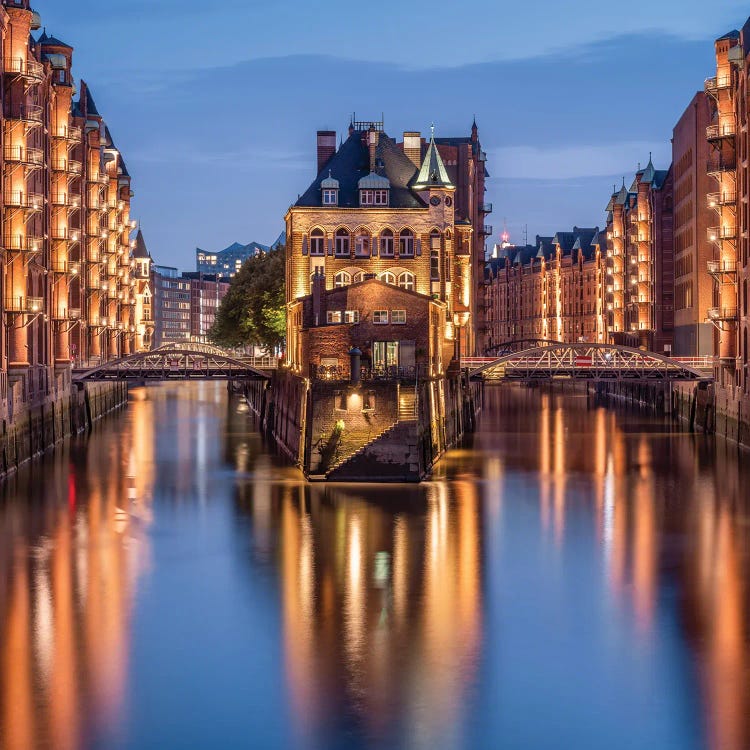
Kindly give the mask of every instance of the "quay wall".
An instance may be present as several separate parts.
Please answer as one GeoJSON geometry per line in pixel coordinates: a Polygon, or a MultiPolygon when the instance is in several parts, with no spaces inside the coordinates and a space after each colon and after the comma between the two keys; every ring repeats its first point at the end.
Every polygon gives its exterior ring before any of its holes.
{"type": "Polygon", "coordinates": [[[90,429],[97,420],[127,403],[128,392],[126,383],[93,383],[82,385],[71,383],[68,373],[56,375],[54,386],[47,397],[24,401],[22,391],[16,384],[9,387],[9,394],[0,434],[0,477],[5,477],[23,463],[51,448],[67,437],[90,429]]]}
{"type": "Polygon", "coordinates": [[[273,372],[269,383],[248,382],[245,392],[251,410],[260,418],[265,433],[292,462],[302,469],[308,479],[316,481],[370,481],[417,482],[429,476],[432,468],[446,450],[458,444],[466,432],[473,431],[479,402],[479,388],[457,373],[446,377],[414,382],[390,380],[364,382],[354,385],[347,382],[304,379],[286,370],[280,369],[273,372]]]}

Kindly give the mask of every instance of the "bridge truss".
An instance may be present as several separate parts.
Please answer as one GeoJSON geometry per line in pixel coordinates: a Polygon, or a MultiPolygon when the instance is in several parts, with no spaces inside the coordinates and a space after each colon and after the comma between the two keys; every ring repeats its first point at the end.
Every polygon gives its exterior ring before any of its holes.
{"type": "Polygon", "coordinates": [[[492,361],[485,362],[470,371],[470,377],[475,380],[494,381],[545,381],[557,379],[569,379],[593,382],[610,381],[644,382],[713,381],[710,374],[670,358],[658,354],[637,349],[613,345],[584,343],[576,344],[551,344],[545,341],[543,345],[507,353],[492,361]]]}
{"type": "Polygon", "coordinates": [[[269,374],[233,357],[219,348],[208,345],[188,343],[182,344],[177,343],[166,345],[150,351],[139,353],[105,363],[93,368],[73,371],[73,380],[77,382],[108,381],[160,381],[191,380],[230,380],[269,379],[269,374]]]}

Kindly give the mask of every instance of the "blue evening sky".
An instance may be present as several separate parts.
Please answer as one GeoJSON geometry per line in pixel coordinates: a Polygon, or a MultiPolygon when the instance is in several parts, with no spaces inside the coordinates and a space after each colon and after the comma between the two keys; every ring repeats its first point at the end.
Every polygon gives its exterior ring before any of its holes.
{"type": "Polygon", "coordinates": [[[513,241],[521,241],[524,224],[530,236],[602,223],[610,189],[653,152],[656,168],[669,166],[671,128],[712,69],[713,39],[745,22],[750,8],[738,0],[636,0],[618,5],[595,0],[555,0],[406,3],[402,0],[303,2],[296,0],[75,0],[35,0],[47,31],[75,47],[74,74],[87,80],[134,178],[134,210],[156,262],[192,269],[195,246],[218,250],[234,241],[271,243],[283,228],[283,213],[315,176],[315,130],[329,127],[343,134],[353,111],[362,119],[377,119],[384,113],[386,129],[392,136],[414,128],[426,133],[434,120],[437,135],[467,134],[475,113],[491,176],[487,198],[494,206],[495,241],[506,216],[513,241]]]}

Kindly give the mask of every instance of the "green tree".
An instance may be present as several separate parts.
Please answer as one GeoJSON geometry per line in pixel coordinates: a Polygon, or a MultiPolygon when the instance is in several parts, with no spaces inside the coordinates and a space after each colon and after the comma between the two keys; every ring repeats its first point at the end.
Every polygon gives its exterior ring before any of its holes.
{"type": "Polygon", "coordinates": [[[284,342],[286,330],[285,285],[285,247],[257,256],[246,261],[231,281],[229,289],[218,310],[215,323],[209,332],[211,342],[224,347],[258,346],[270,353],[284,342]]]}

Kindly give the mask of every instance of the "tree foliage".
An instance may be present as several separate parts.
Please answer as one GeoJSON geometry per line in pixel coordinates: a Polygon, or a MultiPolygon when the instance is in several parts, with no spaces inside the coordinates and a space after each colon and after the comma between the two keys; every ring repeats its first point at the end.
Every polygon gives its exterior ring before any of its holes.
{"type": "Polygon", "coordinates": [[[270,353],[284,342],[286,326],[285,291],[285,249],[281,247],[277,250],[248,259],[231,281],[229,289],[218,310],[215,323],[209,332],[209,339],[217,345],[227,347],[258,346],[270,353]]]}

